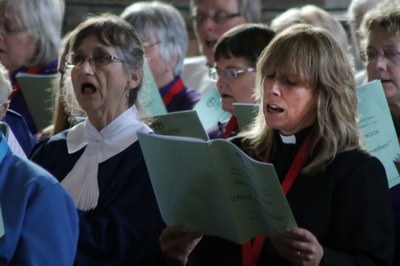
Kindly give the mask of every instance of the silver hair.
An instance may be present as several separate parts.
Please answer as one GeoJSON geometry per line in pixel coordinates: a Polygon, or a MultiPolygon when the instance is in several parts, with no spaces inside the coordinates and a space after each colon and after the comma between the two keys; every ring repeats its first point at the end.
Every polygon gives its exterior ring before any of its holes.
{"type": "Polygon", "coordinates": [[[21,27],[26,27],[28,32],[32,34],[36,42],[37,46],[36,54],[28,66],[43,65],[48,63],[57,58],[57,54],[61,41],[61,33],[63,20],[65,9],[65,4],[64,0],[0,0],[0,12],[3,12],[7,18],[18,18],[17,21],[21,27]]]}
{"type": "Polygon", "coordinates": [[[7,103],[9,102],[9,95],[10,95],[12,91],[12,87],[11,82],[9,77],[9,73],[7,69],[1,64],[0,65],[0,104],[7,103]]]}
{"type": "Polygon", "coordinates": [[[131,24],[142,40],[150,39],[154,39],[160,42],[160,57],[165,62],[171,62],[175,60],[177,62],[173,69],[174,76],[178,75],[182,72],[184,59],[186,55],[188,44],[188,36],[185,22],[181,14],[173,5],[156,1],[146,2],[136,2],[127,7],[122,13],[121,17],[131,24]]]}

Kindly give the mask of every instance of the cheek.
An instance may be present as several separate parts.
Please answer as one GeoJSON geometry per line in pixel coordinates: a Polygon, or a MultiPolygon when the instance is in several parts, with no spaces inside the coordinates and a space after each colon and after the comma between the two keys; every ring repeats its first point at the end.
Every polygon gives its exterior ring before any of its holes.
{"type": "Polygon", "coordinates": [[[368,79],[370,81],[374,79],[375,79],[376,75],[375,66],[374,68],[373,64],[368,64],[366,68],[368,79]]]}

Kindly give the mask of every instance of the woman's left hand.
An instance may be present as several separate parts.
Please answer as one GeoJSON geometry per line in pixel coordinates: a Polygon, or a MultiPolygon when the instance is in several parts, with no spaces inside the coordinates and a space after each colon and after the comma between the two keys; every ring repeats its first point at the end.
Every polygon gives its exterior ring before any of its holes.
{"type": "Polygon", "coordinates": [[[320,265],[324,252],[322,247],[314,235],[309,231],[305,229],[301,228],[287,228],[287,234],[277,234],[271,239],[272,243],[277,251],[283,256],[289,260],[296,265],[309,266],[316,266],[320,265]]]}

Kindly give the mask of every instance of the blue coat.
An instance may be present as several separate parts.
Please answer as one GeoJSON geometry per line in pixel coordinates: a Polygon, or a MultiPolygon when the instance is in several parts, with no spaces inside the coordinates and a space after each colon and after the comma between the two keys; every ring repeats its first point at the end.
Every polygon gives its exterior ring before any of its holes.
{"type": "Polygon", "coordinates": [[[74,203],[54,177],[36,164],[12,154],[5,141],[1,138],[0,143],[0,204],[5,234],[0,239],[0,264],[32,266],[55,265],[63,265],[68,266],[72,265],[76,250],[78,235],[78,217],[74,203]]]}

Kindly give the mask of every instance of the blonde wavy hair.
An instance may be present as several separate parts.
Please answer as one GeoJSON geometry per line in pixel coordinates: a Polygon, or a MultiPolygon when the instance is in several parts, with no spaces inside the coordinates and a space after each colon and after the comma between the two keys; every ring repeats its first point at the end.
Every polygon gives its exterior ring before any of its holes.
{"type": "Polygon", "coordinates": [[[343,50],[328,31],[324,29],[303,24],[296,24],[279,33],[263,52],[257,64],[256,89],[255,94],[260,107],[257,117],[249,129],[240,134],[243,139],[243,146],[254,158],[263,159],[266,154],[273,155],[276,151],[273,134],[274,129],[267,127],[264,115],[264,99],[263,95],[265,75],[267,70],[276,69],[287,74],[298,77],[304,82],[314,89],[315,100],[316,120],[312,128],[315,138],[312,149],[306,164],[302,171],[309,174],[323,171],[329,162],[334,159],[335,155],[340,152],[356,148],[361,148],[360,139],[361,135],[357,123],[357,100],[355,84],[351,63],[343,50]]]}

